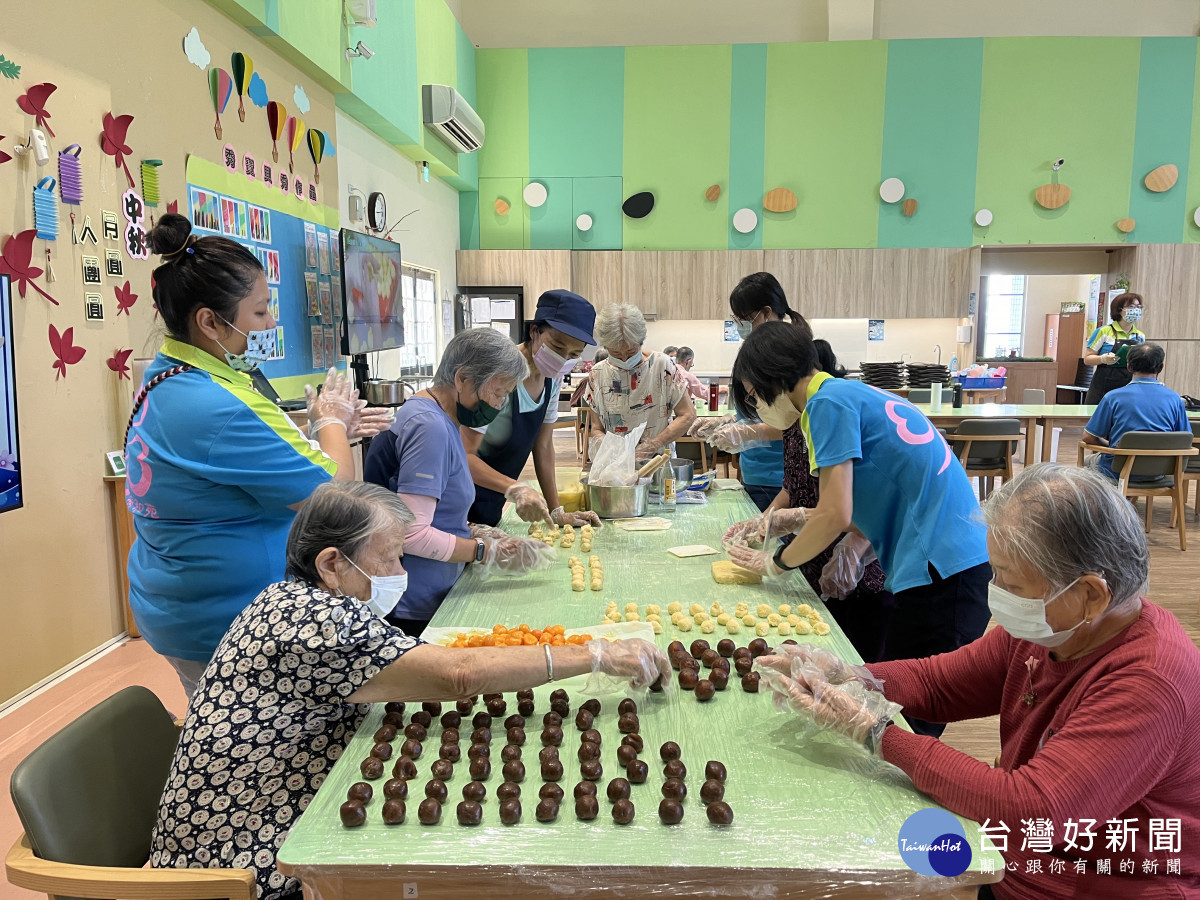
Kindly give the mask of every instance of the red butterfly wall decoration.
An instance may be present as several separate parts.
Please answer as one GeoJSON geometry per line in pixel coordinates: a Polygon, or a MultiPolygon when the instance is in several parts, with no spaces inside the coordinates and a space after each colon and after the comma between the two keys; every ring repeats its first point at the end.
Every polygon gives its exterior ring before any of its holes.
{"type": "Polygon", "coordinates": [[[85,348],[73,344],[73,328],[68,328],[60,335],[54,324],[49,324],[49,342],[57,360],[52,365],[58,372],[56,380],[67,375],[67,366],[77,364],[86,354],[85,348]]]}
{"type": "Polygon", "coordinates": [[[137,294],[132,293],[130,282],[127,280],[123,286],[119,286],[114,288],[118,306],[116,315],[120,315],[123,311],[128,317],[130,308],[134,305],[138,298],[137,294]]]}
{"type": "Polygon", "coordinates": [[[38,126],[44,128],[52,137],[56,135],[48,124],[48,120],[51,116],[45,107],[47,101],[50,96],[58,87],[53,83],[45,82],[30,87],[25,94],[21,95],[17,101],[19,107],[28,114],[35,116],[35,121],[38,126]]]}
{"type": "Polygon", "coordinates": [[[106,361],[109,368],[118,374],[119,379],[130,380],[130,369],[126,362],[133,351],[131,349],[115,350],[113,356],[106,361]]]}
{"type": "Polygon", "coordinates": [[[115,165],[124,169],[130,188],[135,188],[135,183],[128,167],[125,163],[124,156],[133,154],[131,148],[125,143],[128,129],[134,118],[131,114],[114,117],[110,111],[103,116],[103,129],[100,139],[101,147],[105,153],[114,157],[115,165]]]}
{"type": "Polygon", "coordinates": [[[58,305],[57,301],[47,293],[34,280],[43,273],[42,269],[31,265],[33,241],[36,234],[36,229],[30,229],[25,231],[11,235],[0,249],[0,274],[8,275],[17,287],[22,298],[26,297],[26,286],[30,285],[53,304],[58,305]]]}

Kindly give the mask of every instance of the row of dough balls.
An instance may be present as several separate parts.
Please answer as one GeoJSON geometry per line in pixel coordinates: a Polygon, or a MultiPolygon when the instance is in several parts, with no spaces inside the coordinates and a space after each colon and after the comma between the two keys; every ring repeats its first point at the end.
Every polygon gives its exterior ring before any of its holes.
{"type": "Polygon", "coordinates": [[[592,525],[588,524],[584,524],[581,528],[580,532],[581,540],[581,552],[590,553],[592,549],[592,545],[594,534],[594,529],[592,525]]]}
{"type": "MultiPolygon", "coordinates": [[[[540,540],[548,546],[555,546],[559,541],[561,534],[560,530],[557,525],[546,531],[541,522],[536,522],[530,525],[529,532],[530,536],[536,540],[540,540]]],[[[570,540],[573,544],[574,538],[572,533],[570,540]]],[[[570,546],[564,542],[563,546],[570,546]]],[[[570,529],[571,525],[566,527],[570,529]]]]}
{"type": "MultiPolygon", "coordinates": [[[[598,555],[593,555],[589,557],[590,587],[592,591],[599,591],[603,589],[604,575],[603,567],[598,555]]],[[[572,573],[572,590],[579,592],[584,591],[584,567],[579,557],[573,556],[568,559],[568,565],[572,573]]]]}

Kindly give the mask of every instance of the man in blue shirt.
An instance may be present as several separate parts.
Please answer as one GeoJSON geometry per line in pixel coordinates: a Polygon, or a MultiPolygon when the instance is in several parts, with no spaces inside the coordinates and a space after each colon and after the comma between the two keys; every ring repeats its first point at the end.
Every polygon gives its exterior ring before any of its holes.
{"type": "MultiPolygon", "coordinates": [[[[1165,353],[1161,345],[1146,342],[1129,349],[1127,363],[1132,379],[1129,384],[1105,394],[1085,427],[1083,442],[1098,446],[1116,446],[1127,431],[1187,432],[1191,430],[1183,398],[1157,380],[1164,367],[1165,353]]],[[[1114,455],[1098,453],[1090,456],[1086,462],[1116,483],[1119,474],[1113,469],[1114,455]]]]}

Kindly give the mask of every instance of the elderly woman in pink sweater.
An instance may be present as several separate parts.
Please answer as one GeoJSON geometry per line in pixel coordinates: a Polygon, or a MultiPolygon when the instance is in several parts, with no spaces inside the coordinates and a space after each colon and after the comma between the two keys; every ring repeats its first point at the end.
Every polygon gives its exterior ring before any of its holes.
{"type": "Polygon", "coordinates": [[[825,651],[804,644],[757,661],[778,697],[815,725],[841,733],[907,772],[917,788],[950,810],[986,825],[987,833],[1006,836],[1004,881],[982,888],[981,898],[1200,897],[1200,652],[1172,614],[1144,598],[1150,565],[1145,536],[1133,507],[1100,476],[1088,470],[1046,464],[1028,468],[994,494],[984,506],[990,559],[995,575],[988,602],[998,627],[956,651],[928,658],[849,666],[825,651]],[[923,720],[951,722],[1000,714],[1001,753],[994,768],[932,738],[907,732],[890,721],[900,707],[923,720]],[[1049,822],[1049,840],[1026,840],[1028,822],[1049,822]]]}

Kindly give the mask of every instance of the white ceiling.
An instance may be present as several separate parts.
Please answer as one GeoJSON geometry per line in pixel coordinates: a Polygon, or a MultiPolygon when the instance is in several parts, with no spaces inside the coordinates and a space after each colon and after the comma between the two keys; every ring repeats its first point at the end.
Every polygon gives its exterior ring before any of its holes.
{"type": "Polygon", "coordinates": [[[829,40],[832,7],[836,38],[845,8],[853,7],[858,21],[849,37],[900,38],[1059,35],[1102,36],[1195,36],[1200,28],[1200,0],[446,0],[475,45],[492,48],[789,42],[829,40]],[[858,11],[866,7],[865,22],[858,11]]]}

